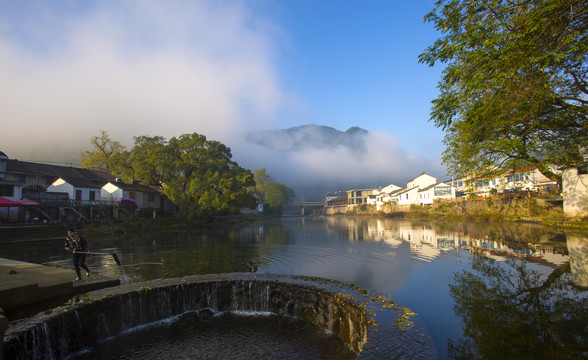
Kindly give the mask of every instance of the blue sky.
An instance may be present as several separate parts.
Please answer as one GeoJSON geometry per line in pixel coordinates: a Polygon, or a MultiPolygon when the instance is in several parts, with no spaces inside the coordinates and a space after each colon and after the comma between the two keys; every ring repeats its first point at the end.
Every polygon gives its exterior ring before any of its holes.
{"type": "MultiPolygon", "coordinates": [[[[327,125],[343,131],[355,125],[375,133],[374,148],[357,162],[364,172],[398,172],[393,181],[412,178],[423,170],[445,177],[440,161],[443,133],[429,122],[430,101],[435,98],[442,68],[418,64],[418,55],[439,36],[430,24],[423,23],[423,16],[433,8],[433,1],[267,0],[235,1],[142,0],[110,1],[0,1],[0,96],[3,102],[0,111],[3,124],[10,123],[10,131],[0,131],[0,149],[13,158],[32,161],[78,159],[80,151],[89,148],[89,138],[103,130],[125,145],[132,145],[132,136],[159,135],[169,138],[184,133],[197,132],[230,145],[236,158],[253,167],[284,163],[275,157],[265,165],[262,160],[252,161],[254,150],[245,148],[241,141],[245,131],[282,128],[308,124],[327,125]],[[376,162],[391,164],[382,171],[376,162]]],[[[287,164],[300,166],[321,154],[302,154],[287,164]]],[[[337,156],[325,156],[333,168],[344,166],[336,163],[337,156]]],[[[307,169],[322,169],[324,164],[305,164],[307,169]]]]}
{"type": "MultiPolygon", "coordinates": [[[[304,96],[309,109],[308,120],[342,129],[359,125],[371,131],[390,131],[408,139],[417,138],[437,144],[442,134],[426,121],[429,117],[430,101],[437,95],[436,84],[440,77],[440,70],[417,63],[418,55],[435,40],[437,34],[431,25],[423,22],[423,16],[434,7],[431,1],[303,1],[291,0],[279,2],[283,7],[275,17],[289,34],[291,43],[285,46],[284,71],[286,87],[304,96]]],[[[408,141],[406,145],[420,151],[414,141],[408,141]]],[[[287,113],[284,118],[291,120],[287,113]]]]}

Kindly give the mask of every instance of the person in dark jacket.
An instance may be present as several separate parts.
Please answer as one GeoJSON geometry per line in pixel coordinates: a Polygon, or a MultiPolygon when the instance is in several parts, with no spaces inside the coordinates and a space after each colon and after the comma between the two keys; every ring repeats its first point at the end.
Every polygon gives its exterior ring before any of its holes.
{"type": "Polygon", "coordinates": [[[77,276],[77,278],[73,281],[78,281],[82,280],[81,273],[81,268],[86,271],[86,276],[89,277],[91,272],[85,263],[86,255],[89,251],[89,247],[87,242],[85,238],[77,234],[73,228],[70,228],[64,244],[66,251],[73,254],[73,262],[77,276]]]}

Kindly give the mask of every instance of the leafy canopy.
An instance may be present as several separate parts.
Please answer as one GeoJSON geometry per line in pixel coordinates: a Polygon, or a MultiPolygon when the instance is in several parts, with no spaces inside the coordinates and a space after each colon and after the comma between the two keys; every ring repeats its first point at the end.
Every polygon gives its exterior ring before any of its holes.
{"type": "Polygon", "coordinates": [[[283,206],[287,204],[295,195],[294,191],[283,183],[274,182],[269,180],[269,176],[264,168],[253,171],[255,183],[255,188],[251,189],[250,190],[263,200],[264,206],[264,212],[272,214],[280,215],[283,206]]]}
{"type": "Polygon", "coordinates": [[[101,170],[110,172],[119,167],[119,163],[124,157],[125,147],[118,142],[119,141],[112,140],[106,131],[102,130],[99,136],[95,136],[91,137],[90,142],[94,149],[91,151],[86,151],[82,153],[81,162],[81,167],[84,168],[96,170],[101,170]]]}
{"type": "Polygon", "coordinates": [[[588,80],[587,76],[588,32],[588,3],[583,0],[438,0],[435,9],[425,16],[425,21],[433,23],[443,36],[438,39],[419,56],[419,62],[433,66],[437,61],[446,64],[439,86],[440,94],[432,103],[431,120],[446,132],[443,160],[453,174],[464,176],[477,169],[515,168],[534,164],[544,175],[559,181],[548,165],[562,167],[574,165],[581,161],[580,147],[588,144],[588,80]]]}
{"type": "MultiPolygon", "coordinates": [[[[160,186],[164,194],[178,207],[180,214],[192,220],[217,215],[237,213],[242,207],[255,208],[257,201],[247,189],[255,185],[253,174],[233,161],[230,149],[220,142],[208,140],[202,135],[194,133],[171,138],[169,141],[160,136],[139,136],[134,138],[135,144],[130,151],[120,151],[116,163],[105,169],[127,181],[140,180],[149,185],[160,186]]],[[[109,142],[114,142],[107,137],[109,142]]]]}

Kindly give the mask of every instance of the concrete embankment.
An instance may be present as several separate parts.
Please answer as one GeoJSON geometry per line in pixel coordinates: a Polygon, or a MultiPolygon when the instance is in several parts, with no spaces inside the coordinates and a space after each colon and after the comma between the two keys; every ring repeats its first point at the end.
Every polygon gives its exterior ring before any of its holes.
{"type": "MultiPolygon", "coordinates": [[[[120,285],[120,279],[99,279],[87,281],[74,285],[72,271],[53,267],[0,258],[0,335],[3,339],[9,320],[26,316],[54,307],[63,302],[68,298],[78,294],[107,287],[120,285]]],[[[0,355],[2,350],[0,345],[0,355]]]]}

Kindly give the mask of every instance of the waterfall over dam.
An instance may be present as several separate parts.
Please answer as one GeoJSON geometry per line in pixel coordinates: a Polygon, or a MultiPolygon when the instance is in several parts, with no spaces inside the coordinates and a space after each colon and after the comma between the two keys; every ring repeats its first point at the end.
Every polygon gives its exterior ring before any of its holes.
{"type": "Polygon", "coordinates": [[[194,321],[206,320],[219,313],[236,312],[249,312],[264,313],[298,319],[313,324],[336,337],[353,354],[358,355],[368,340],[368,316],[364,308],[347,295],[333,292],[326,288],[290,277],[242,273],[195,276],[149,281],[99,290],[85,294],[73,302],[27,319],[12,322],[4,338],[4,359],[64,358],[93,347],[101,341],[119,336],[130,329],[164,320],[190,312],[194,315],[194,321]]]}

